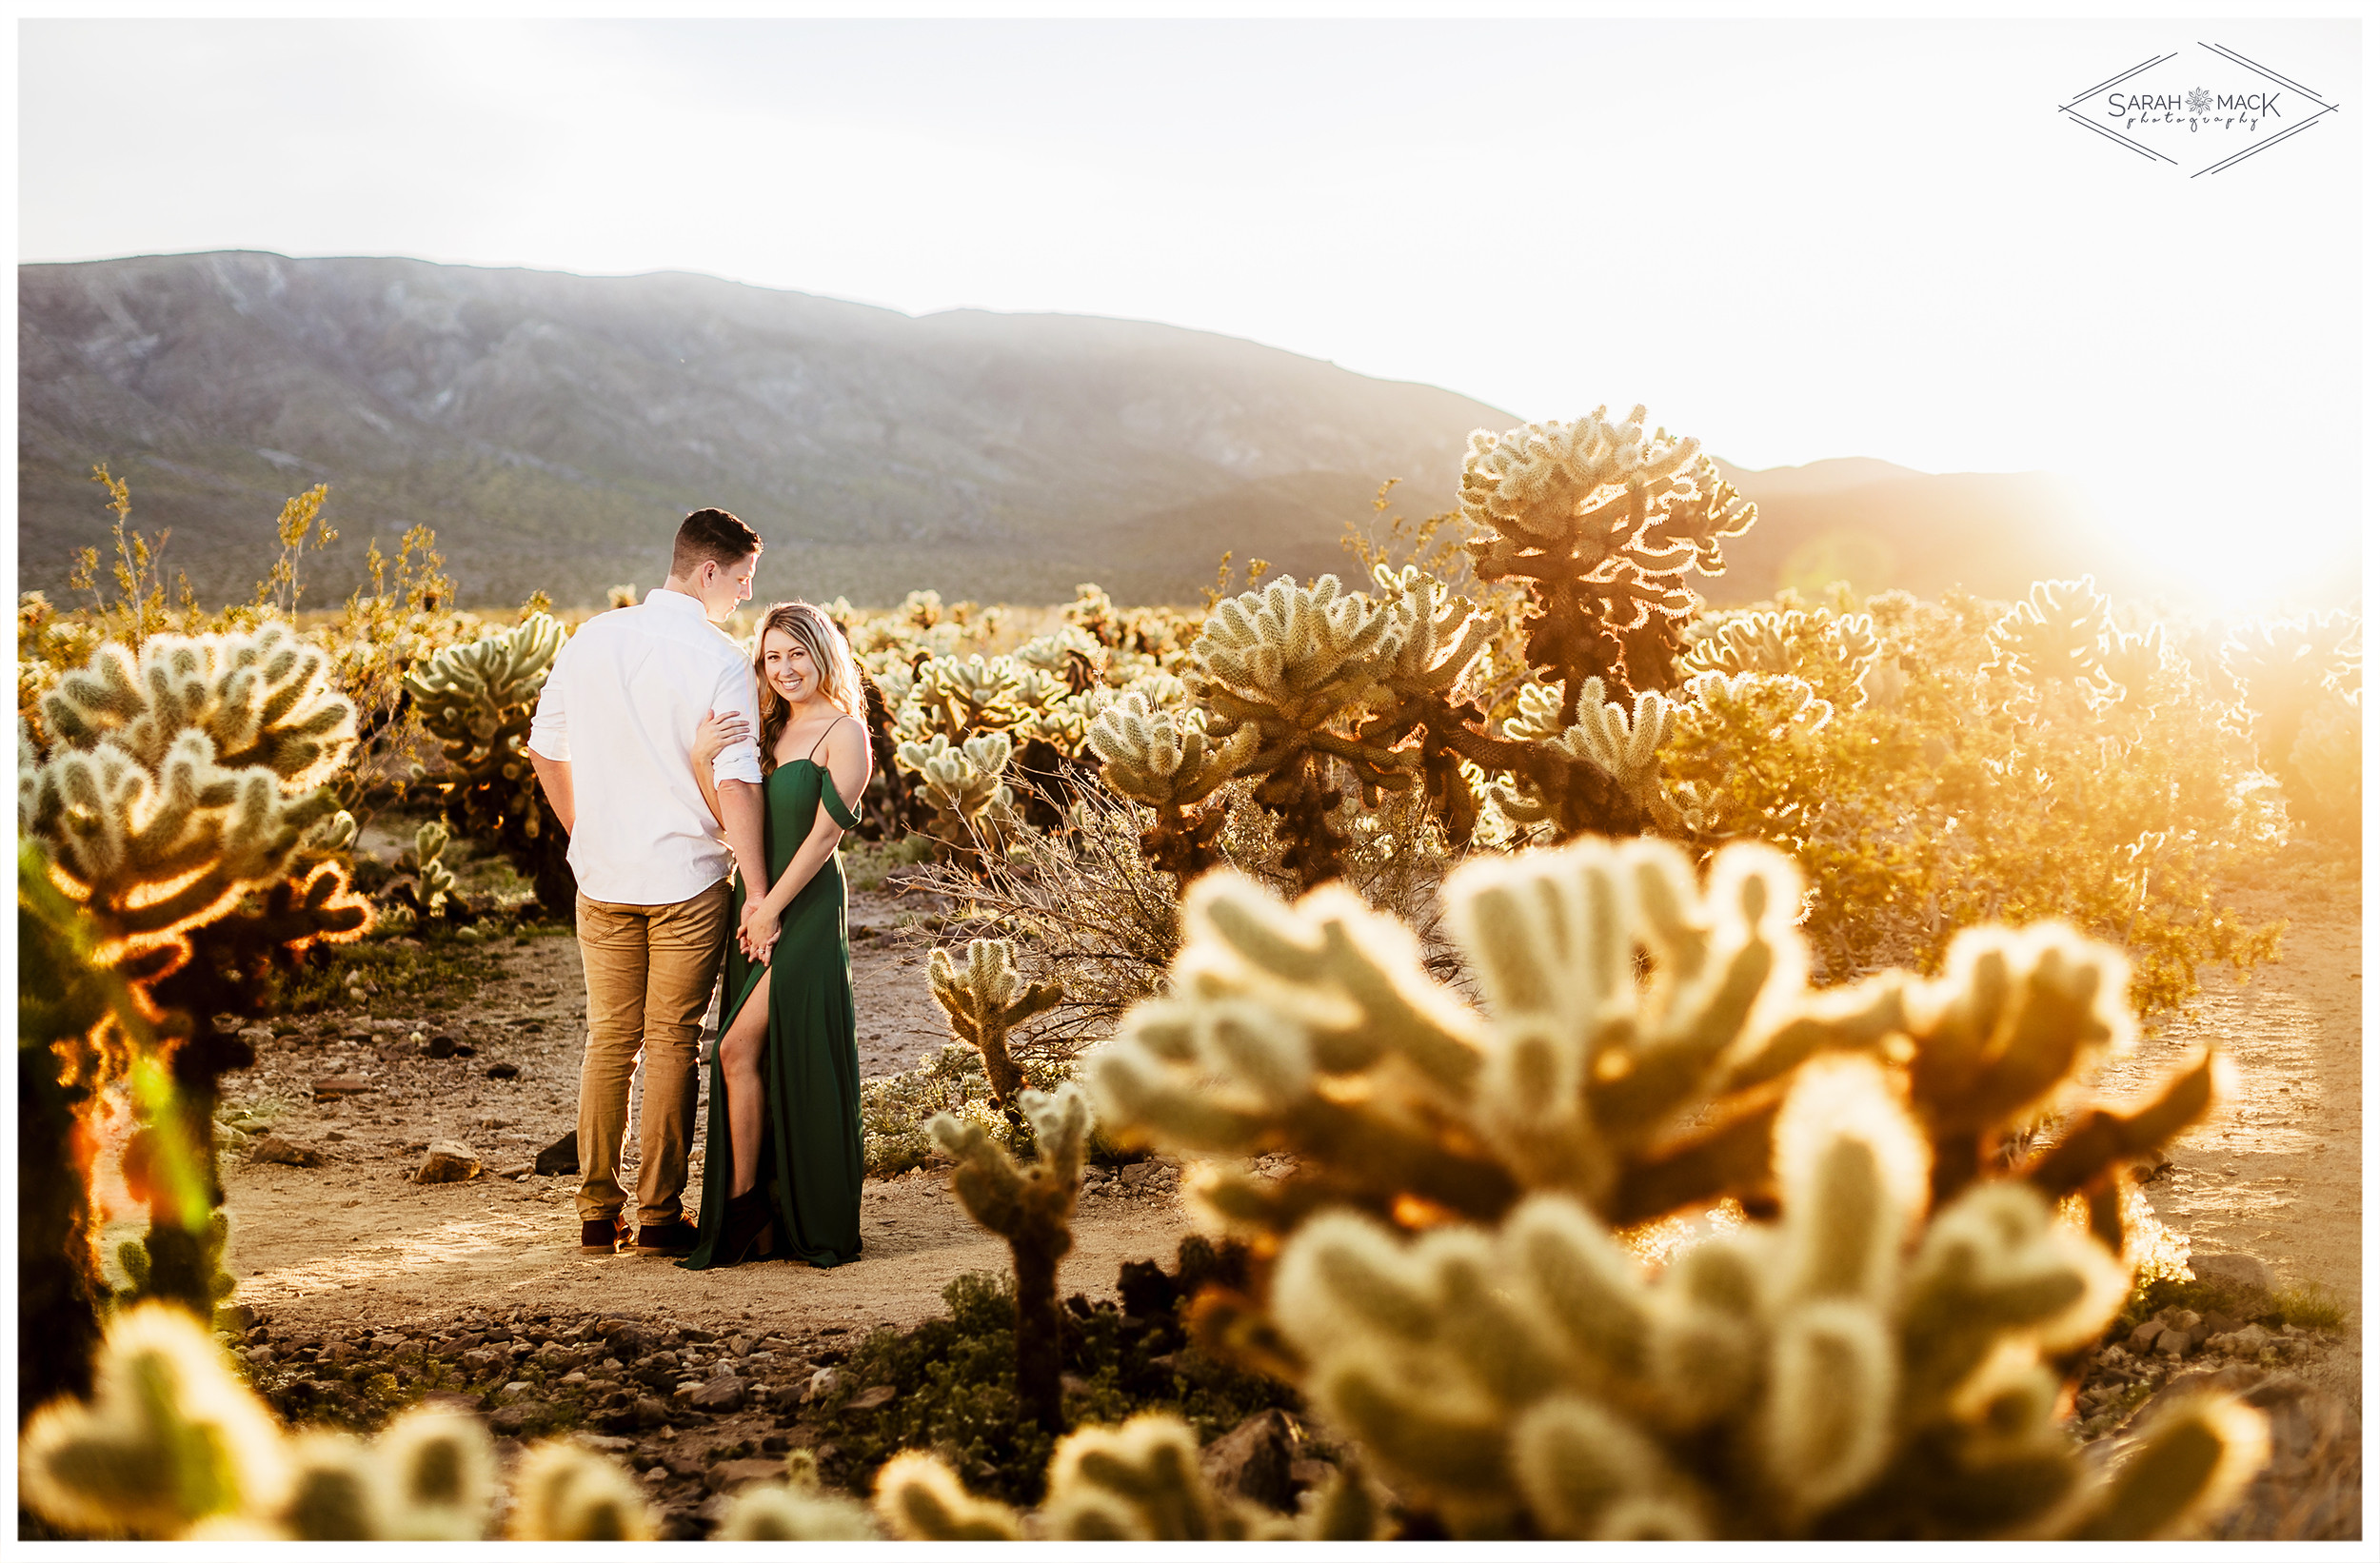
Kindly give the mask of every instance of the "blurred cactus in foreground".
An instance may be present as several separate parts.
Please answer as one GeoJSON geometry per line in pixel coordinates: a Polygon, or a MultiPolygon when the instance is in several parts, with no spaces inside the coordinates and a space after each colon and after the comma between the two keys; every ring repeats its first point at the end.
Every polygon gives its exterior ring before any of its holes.
{"type": "Polygon", "coordinates": [[[1057,1267],[1073,1246],[1071,1224],[1080,1189],[1083,1150],[1091,1120],[1088,1100],[1078,1088],[1068,1084],[1054,1095],[1026,1090],[1017,1100],[1035,1135],[1035,1160],[1021,1166],[982,1124],[941,1115],[927,1128],[957,1163],[950,1186],[970,1217],[1009,1244],[1016,1279],[1017,1396],[1026,1413],[1050,1432],[1061,1430],[1061,1324],[1057,1290],[1057,1267]]]}
{"type": "Polygon", "coordinates": [[[1413,934],[1332,886],[1286,907],[1248,880],[1218,873],[1192,890],[1172,992],[1136,1009],[1090,1074],[1107,1135],[1220,1159],[1193,1185],[1209,1211],[1278,1256],[1269,1301],[1217,1293],[1200,1299],[1202,1337],[1295,1378],[1401,1489],[1426,1494],[1449,1524],[1478,1534],[1936,1535],[2174,1530],[2204,1514],[2254,1452],[2253,1418],[2225,1405],[2186,1408],[2172,1438],[2218,1450],[2217,1468],[2139,1467],[2121,1490],[2092,1486],[2055,1429],[2056,1380],[2042,1361],[2103,1329],[2129,1286],[2115,1172],[2206,1109],[2219,1072],[2207,1057],[2137,1109],[2089,1108],[2076,1095],[2101,1057],[2131,1045],[2122,958],[2056,926],[1967,930],[1938,981],[1892,971],[1850,989],[1808,990],[1793,866],[1764,846],[1726,847],[1700,887],[1678,848],[1645,839],[1471,862],[1448,881],[1446,923],[1476,981],[1479,1009],[1424,974],[1413,934]],[[1650,1292],[1611,1230],[1731,1198],[1769,1225],[1690,1250],[1650,1292]],[[1229,1170],[1230,1160],[1282,1149],[1299,1157],[1295,1174],[1272,1183],[1229,1170]],[[2018,1136],[2054,1102],[2069,1118],[2058,1142],[2025,1156],[2018,1136]],[[2059,1200],[2079,1194],[2089,1219],[2077,1230],[2053,1221],[2059,1200]]]}
{"type": "MultiPolygon", "coordinates": [[[[1049,1471],[1046,1498],[1038,1514],[1040,1537],[1066,1541],[1374,1540],[1382,1533],[1381,1515],[1359,1474],[1342,1468],[1294,1519],[1213,1490],[1200,1470],[1197,1436],[1186,1424],[1171,1416],[1152,1415],[1133,1418],[1118,1428],[1083,1428],[1059,1442],[1049,1471]]],[[[1019,1539],[1026,1533],[1024,1516],[1003,1504],[973,1496],[940,1457],[911,1451],[887,1463],[877,1479],[876,1508],[887,1530],[900,1539],[951,1541],[1019,1539]]]]}
{"type": "Polygon", "coordinates": [[[2092,1341],[2119,1308],[2131,1278],[2111,1255],[2057,1219],[2051,1202],[2020,1184],[1977,1184],[1926,1221],[1926,1145],[1876,1061],[1842,1058],[1800,1073],[1785,1101],[1775,1140],[1781,1220],[1720,1234],[1682,1252],[1656,1281],[1574,1199],[1540,1194],[1490,1232],[1443,1228],[1409,1243],[1353,1213],[1318,1217],[1286,1245],[1273,1285],[1272,1316],[1305,1364],[1304,1382],[1319,1410],[1370,1451],[1393,1484],[1428,1501],[1458,1534],[1648,1539],[1906,1538],[2177,1533],[2220,1510],[2264,1460],[2263,1418],[2218,1395],[2184,1401],[2145,1433],[2146,1452],[2114,1482],[2095,1481],[2058,1423],[2059,1382],[2044,1357],[2092,1341]],[[2218,1452],[2211,1470],[2192,1445],[2218,1452]]]}
{"type": "MultiPolygon", "coordinates": [[[[20,1437],[20,1489],[23,1504],[51,1524],[86,1536],[212,1540],[479,1540],[487,1535],[497,1494],[495,1452],[476,1418],[421,1408],[400,1416],[372,1443],[320,1430],[287,1435],[238,1376],[202,1326],[179,1310],[142,1306],[120,1316],[109,1330],[90,1400],[56,1400],[33,1415],[20,1437]]],[[[530,1451],[514,1477],[508,1536],[523,1540],[579,1541],[650,1539],[656,1527],[641,1491],[618,1466],[570,1445],[545,1444],[530,1451]]]]}
{"type": "Polygon", "coordinates": [[[446,646],[405,674],[404,684],[424,726],[442,745],[446,769],[433,785],[445,813],[468,834],[501,846],[534,882],[539,900],[549,911],[567,917],[575,903],[575,886],[565,862],[566,838],[544,799],[525,746],[540,694],[567,636],[561,623],[545,612],[531,612],[518,624],[464,644],[446,646]]]}
{"type": "Polygon", "coordinates": [[[928,961],[930,988],[958,1039],[974,1047],[982,1056],[994,1102],[1008,1106],[1024,1083],[1024,1074],[1011,1057],[1007,1039],[1014,1027],[1058,1004],[1063,995],[1054,983],[1026,983],[1017,973],[1014,944],[1006,940],[978,940],[967,945],[963,965],[954,962],[947,949],[934,948],[928,961]]]}

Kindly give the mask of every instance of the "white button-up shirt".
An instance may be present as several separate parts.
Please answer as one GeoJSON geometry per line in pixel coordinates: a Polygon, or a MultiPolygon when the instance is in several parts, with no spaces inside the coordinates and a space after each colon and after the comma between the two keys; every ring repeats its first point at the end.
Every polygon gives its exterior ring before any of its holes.
{"type": "MultiPolygon", "coordinates": [[[[541,694],[526,746],[549,760],[569,762],[576,814],[566,856],[583,893],[594,900],[631,905],[668,905],[686,900],[730,876],[734,861],[692,772],[691,749],[696,730],[708,710],[738,712],[757,734],[756,691],[750,663],[733,640],[710,622],[697,598],[655,588],[641,605],[608,611],[590,619],[562,648],[541,694]]],[[[715,780],[762,783],[757,742],[749,738],[722,751],[713,763],[715,780]]]]}

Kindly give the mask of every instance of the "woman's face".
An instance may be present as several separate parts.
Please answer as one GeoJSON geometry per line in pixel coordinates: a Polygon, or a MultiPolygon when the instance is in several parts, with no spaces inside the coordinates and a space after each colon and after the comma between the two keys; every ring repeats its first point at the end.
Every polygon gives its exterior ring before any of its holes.
{"type": "Polygon", "coordinates": [[[763,675],[772,689],[790,704],[801,704],[814,697],[819,687],[817,673],[807,651],[788,631],[772,626],[765,633],[763,645],[763,675]]]}

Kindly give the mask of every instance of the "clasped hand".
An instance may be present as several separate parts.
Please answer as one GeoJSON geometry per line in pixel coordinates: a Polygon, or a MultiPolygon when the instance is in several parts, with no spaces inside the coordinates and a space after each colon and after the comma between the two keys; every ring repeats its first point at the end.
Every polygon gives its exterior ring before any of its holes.
{"type": "Polygon", "coordinates": [[[746,907],[737,931],[739,946],[747,960],[764,964],[767,962],[780,931],[780,916],[756,901],[746,907]]]}

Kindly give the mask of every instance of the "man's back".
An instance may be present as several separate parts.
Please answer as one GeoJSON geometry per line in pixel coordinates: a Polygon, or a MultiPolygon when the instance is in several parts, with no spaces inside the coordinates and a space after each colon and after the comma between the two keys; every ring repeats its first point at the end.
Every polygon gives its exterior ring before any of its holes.
{"type": "MultiPolygon", "coordinates": [[[[707,711],[738,712],[757,731],[751,666],[732,641],[712,625],[695,597],[664,589],[650,593],[643,604],[597,615],[565,644],[544,689],[527,742],[540,756],[569,762],[576,813],[568,857],[583,892],[592,900],[626,905],[656,905],[682,901],[728,877],[733,861],[694,777],[690,756],[696,729],[707,711]]],[[[748,740],[723,751],[715,764],[716,779],[761,783],[757,745],[748,740]]]]}

